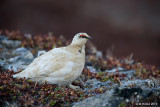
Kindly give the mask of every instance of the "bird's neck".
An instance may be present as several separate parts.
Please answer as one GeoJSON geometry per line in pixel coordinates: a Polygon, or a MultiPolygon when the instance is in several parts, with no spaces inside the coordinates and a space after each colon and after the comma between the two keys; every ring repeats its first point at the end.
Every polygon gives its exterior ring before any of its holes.
{"type": "Polygon", "coordinates": [[[78,51],[79,53],[79,51],[84,53],[85,51],[85,45],[73,44],[71,44],[67,47],[71,50],[78,51]]]}
{"type": "Polygon", "coordinates": [[[85,45],[75,44],[70,44],[69,47],[75,49],[79,50],[83,48],[84,46],[85,48],[85,45]]]}

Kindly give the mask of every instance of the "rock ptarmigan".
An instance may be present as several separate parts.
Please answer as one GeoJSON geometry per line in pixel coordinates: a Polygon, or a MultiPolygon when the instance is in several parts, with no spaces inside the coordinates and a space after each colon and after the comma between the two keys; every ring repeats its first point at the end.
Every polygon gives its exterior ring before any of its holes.
{"type": "Polygon", "coordinates": [[[47,84],[51,84],[66,85],[73,89],[77,89],[79,88],[78,86],[74,86],[71,84],[76,78],[80,76],[84,68],[85,60],[85,45],[88,39],[92,37],[89,36],[85,33],[79,33],[75,35],[70,45],[69,45],[65,47],[55,48],[34,59],[34,60],[26,69],[21,72],[17,74],[13,75],[13,78],[24,78],[29,79],[36,82],[42,83],[47,82],[47,84]]]}

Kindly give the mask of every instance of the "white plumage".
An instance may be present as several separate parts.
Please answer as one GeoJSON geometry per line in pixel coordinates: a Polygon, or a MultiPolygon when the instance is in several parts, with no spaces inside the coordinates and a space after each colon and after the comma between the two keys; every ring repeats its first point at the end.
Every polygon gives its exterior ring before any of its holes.
{"type": "Polygon", "coordinates": [[[59,48],[55,48],[51,50],[36,58],[35,59],[26,69],[21,72],[17,74],[13,75],[13,78],[24,78],[29,79],[33,81],[42,83],[46,82],[49,84],[68,85],[69,85],[69,87],[73,89],[77,89],[79,87],[71,85],[72,81],[73,81],[78,77],[80,76],[83,70],[85,62],[85,43],[87,42],[88,38],[92,38],[85,33],[79,33],[74,36],[74,37],[71,44],[68,46],[59,48]]]}

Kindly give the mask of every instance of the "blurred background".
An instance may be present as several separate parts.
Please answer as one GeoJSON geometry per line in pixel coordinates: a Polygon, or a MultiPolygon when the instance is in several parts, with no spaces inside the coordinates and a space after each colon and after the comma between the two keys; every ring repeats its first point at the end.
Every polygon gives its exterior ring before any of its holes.
{"type": "Polygon", "coordinates": [[[19,30],[24,33],[38,34],[40,33],[45,34],[49,32],[53,32],[57,36],[62,35],[66,37],[71,39],[75,34],[81,32],[85,32],[89,34],[93,39],[92,41],[96,46],[99,50],[106,51],[109,47],[114,47],[113,54],[118,57],[126,56],[132,53],[134,54],[134,59],[139,59],[149,64],[154,64],[160,66],[160,0],[78,0],[31,0],[0,0],[0,29],[19,30]]]}

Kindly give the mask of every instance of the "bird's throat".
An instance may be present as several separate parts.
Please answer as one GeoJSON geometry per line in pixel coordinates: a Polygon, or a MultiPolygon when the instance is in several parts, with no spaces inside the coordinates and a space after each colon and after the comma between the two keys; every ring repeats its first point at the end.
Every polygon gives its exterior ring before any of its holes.
{"type": "Polygon", "coordinates": [[[85,50],[85,45],[78,45],[73,44],[69,45],[69,47],[70,49],[78,52],[81,53],[85,51],[84,48],[85,50]]]}

